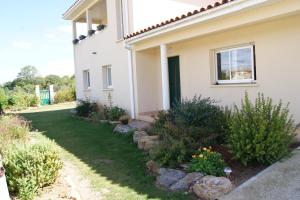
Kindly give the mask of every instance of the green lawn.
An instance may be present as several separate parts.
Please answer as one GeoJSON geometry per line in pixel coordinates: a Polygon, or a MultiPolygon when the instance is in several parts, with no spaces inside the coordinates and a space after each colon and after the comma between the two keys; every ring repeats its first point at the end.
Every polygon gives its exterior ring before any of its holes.
{"type": "Polygon", "coordinates": [[[70,110],[66,109],[64,111],[64,106],[54,106],[52,107],[43,108],[33,111],[28,111],[22,115],[32,121],[34,128],[39,130],[42,134],[51,139],[55,140],[58,145],[63,148],[62,154],[63,158],[71,162],[79,168],[83,176],[89,179],[92,185],[97,191],[101,191],[106,199],[114,200],[121,199],[128,200],[151,199],[190,199],[188,195],[171,193],[157,189],[154,185],[155,178],[148,175],[145,169],[146,156],[143,152],[138,150],[133,142],[131,137],[117,135],[112,133],[113,128],[109,125],[103,125],[98,123],[94,123],[76,119],[71,116],[70,110]]]}

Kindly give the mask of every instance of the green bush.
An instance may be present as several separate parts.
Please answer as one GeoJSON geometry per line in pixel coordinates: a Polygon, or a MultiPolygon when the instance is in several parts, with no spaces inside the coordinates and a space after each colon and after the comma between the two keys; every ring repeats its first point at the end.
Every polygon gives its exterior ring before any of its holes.
{"type": "Polygon", "coordinates": [[[123,109],[117,106],[113,106],[109,107],[110,106],[104,106],[104,114],[105,118],[111,121],[119,121],[120,117],[123,117],[121,116],[126,115],[126,111],[123,109]]]}
{"type": "Polygon", "coordinates": [[[71,88],[65,88],[60,90],[56,92],[54,99],[54,102],[57,103],[71,102],[76,100],[76,95],[75,88],[73,87],[69,87],[71,88]]]}
{"type": "Polygon", "coordinates": [[[192,160],[189,169],[189,171],[194,172],[200,172],[206,175],[220,176],[224,176],[224,170],[225,166],[226,166],[221,154],[216,152],[212,151],[211,147],[207,148],[200,149],[192,156],[192,160]]]}
{"type": "Polygon", "coordinates": [[[195,96],[194,98],[190,100],[186,99],[181,102],[177,102],[174,106],[170,111],[170,115],[173,123],[178,124],[182,124],[186,127],[196,127],[200,128],[204,131],[209,135],[214,133],[216,137],[215,139],[224,140],[224,134],[223,134],[228,127],[226,119],[226,115],[225,115],[223,110],[220,106],[216,105],[216,103],[213,99],[209,98],[204,98],[195,96]]]}
{"type": "Polygon", "coordinates": [[[39,102],[39,98],[32,94],[27,93],[20,91],[13,91],[15,92],[11,92],[8,99],[8,106],[11,110],[18,111],[16,110],[21,110],[25,109],[29,107],[34,107],[38,106],[39,102]]]}
{"type": "Polygon", "coordinates": [[[29,137],[29,124],[27,121],[20,117],[12,115],[8,116],[9,115],[5,116],[0,117],[0,153],[9,145],[16,142],[26,142],[29,137]]]}
{"type": "Polygon", "coordinates": [[[195,97],[191,100],[185,100],[181,103],[176,103],[172,109],[168,112],[160,112],[151,132],[160,135],[161,141],[157,149],[151,153],[151,157],[162,165],[175,167],[184,162],[188,162],[193,152],[197,150],[200,147],[208,146],[222,143],[224,142],[225,134],[228,128],[227,122],[231,112],[229,112],[216,105],[214,101],[208,98],[203,99],[200,97],[195,97]]]}
{"type": "Polygon", "coordinates": [[[254,104],[251,103],[247,93],[246,93],[240,110],[236,105],[229,124],[229,146],[236,159],[239,159],[244,165],[248,165],[250,163],[272,164],[283,157],[288,154],[290,145],[293,139],[295,133],[295,129],[293,125],[294,122],[289,115],[288,104],[285,108],[281,102],[275,106],[271,98],[265,98],[263,94],[259,94],[254,104]]]}
{"type": "Polygon", "coordinates": [[[98,111],[97,104],[95,103],[93,103],[87,100],[81,100],[80,102],[79,100],[79,104],[76,108],[76,115],[80,117],[92,117],[92,115],[98,111]]]}
{"type": "Polygon", "coordinates": [[[4,154],[4,165],[6,169],[6,173],[8,185],[10,192],[17,195],[18,199],[23,200],[29,200],[33,199],[36,194],[38,189],[51,184],[54,183],[59,174],[59,171],[62,167],[62,163],[59,157],[59,153],[52,143],[46,142],[37,144],[29,145],[12,145],[4,154]]]}
{"type": "Polygon", "coordinates": [[[0,88],[0,108],[2,111],[7,108],[8,104],[8,97],[4,89],[0,88]]]}

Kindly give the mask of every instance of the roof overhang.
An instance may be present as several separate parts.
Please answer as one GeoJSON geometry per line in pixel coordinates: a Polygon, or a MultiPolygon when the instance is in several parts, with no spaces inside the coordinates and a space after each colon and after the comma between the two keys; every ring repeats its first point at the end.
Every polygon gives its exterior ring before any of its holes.
{"type": "Polygon", "coordinates": [[[63,19],[68,20],[75,20],[80,16],[88,9],[94,5],[96,3],[102,0],[76,0],[73,4],[63,15],[63,19]]]}
{"type": "Polygon", "coordinates": [[[228,16],[254,8],[272,4],[279,1],[284,1],[282,0],[236,0],[217,7],[195,15],[191,16],[185,18],[163,26],[143,33],[132,37],[126,40],[127,44],[132,45],[148,39],[151,39],[159,36],[165,34],[189,27],[193,25],[199,25],[203,23],[219,19],[224,16],[228,16]]]}

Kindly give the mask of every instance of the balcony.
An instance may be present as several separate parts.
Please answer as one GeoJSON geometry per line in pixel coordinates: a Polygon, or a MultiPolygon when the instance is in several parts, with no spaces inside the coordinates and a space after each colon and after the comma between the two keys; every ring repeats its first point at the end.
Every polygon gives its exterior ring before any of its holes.
{"type": "Polygon", "coordinates": [[[107,26],[108,25],[107,14],[107,1],[105,0],[100,0],[95,3],[91,5],[83,5],[77,17],[72,20],[73,28],[73,44],[75,45],[79,43],[89,37],[93,36],[95,33],[103,31],[107,26]]]}

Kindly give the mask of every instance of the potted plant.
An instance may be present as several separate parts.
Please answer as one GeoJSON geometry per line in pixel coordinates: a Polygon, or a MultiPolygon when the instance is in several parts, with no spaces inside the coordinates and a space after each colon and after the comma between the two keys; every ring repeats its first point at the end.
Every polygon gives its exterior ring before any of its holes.
{"type": "Polygon", "coordinates": [[[76,38],[77,39],[75,39],[71,42],[75,45],[80,41],[76,38]]]}
{"type": "Polygon", "coordinates": [[[91,35],[95,34],[95,30],[89,30],[88,33],[89,36],[93,36],[91,35]]]}
{"type": "Polygon", "coordinates": [[[107,26],[105,25],[101,24],[97,26],[97,30],[100,31],[101,31],[107,26]]]}
{"type": "Polygon", "coordinates": [[[81,40],[83,40],[87,37],[84,35],[80,35],[79,38],[81,40]]]}
{"type": "Polygon", "coordinates": [[[122,125],[128,125],[130,120],[130,117],[128,115],[125,115],[121,116],[119,120],[122,125]]]}

